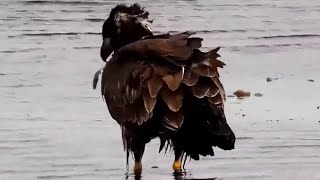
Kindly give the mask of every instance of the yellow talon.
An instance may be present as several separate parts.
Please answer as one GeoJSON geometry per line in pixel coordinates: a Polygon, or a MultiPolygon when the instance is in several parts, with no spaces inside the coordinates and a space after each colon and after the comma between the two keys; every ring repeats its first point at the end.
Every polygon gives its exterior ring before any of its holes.
{"type": "Polygon", "coordinates": [[[134,166],[134,173],[137,174],[141,174],[142,170],[142,163],[140,162],[136,162],[134,166]]]}
{"type": "Polygon", "coordinates": [[[176,172],[182,171],[181,170],[181,161],[179,160],[176,161],[175,160],[172,166],[173,170],[176,172]]]}

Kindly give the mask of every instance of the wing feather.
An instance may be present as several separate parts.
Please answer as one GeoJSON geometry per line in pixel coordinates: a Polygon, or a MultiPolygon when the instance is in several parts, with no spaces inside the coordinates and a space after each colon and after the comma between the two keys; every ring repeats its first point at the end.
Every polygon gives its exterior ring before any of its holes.
{"type": "Polygon", "coordinates": [[[157,98],[152,98],[148,92],[144,91],[143,93],[143,97],[144,103],[145,108],[150,115],[152,113],[154,108],[157,101],[157,98]]]}
{"type": "Polygon", "coordinates": [[[161,88],[163,84],[163,82],[159,76],[155,74],[153,74],[150,79],[147,80],[147,85],[149,92],[149,93],[152,98],[156,98],[157,95],[161,88]]]}
{"type": "Polygon", "coordinates": [[[178,71],[177,73],[173,74],[169,74],[162,77],[162,79],[167,85],[171,91],[174,91],[178,89],[183,79],[183,76],[182,71],[178,71]]]}
{"type": "Polygon", "coordinates": [[[182,106],[183,92],[178,90],[174,91],[169,90],[171,89],[165,88],[161,91],[161,96],[164,101],[168,107],[171,111],[175,112],[179,111],[179,110],[182,106]]]}
{"type": "Polygon", "coordinates": [[[182,107],[179,111],[175,112],[171,111],[172,110],[167,110],[165,113],[164,122],[164,126],[168,129],[174,131],[176,131],[182,126],[184,119],[182,107]]]}
{"type": "Polygon", "coordinates": [[[110,113],[115,120],[120,124],[131,122],[140,125],[152,118],[158,103],[163,103],[165,109],[163,114],[162,120],[163,124],[167,129],[175,131],[179,129],[183,123],[184,118],[183,111],[183,99],[187,91],[191,91],[193,96],[204,99],[209,102],[213,108],[223,108],[223,104],[225,100],[225,95],[223,86],[219,79],[218,68],[222,68],[225,64],[216,58],[221,57],[218,53],[219,47],[208,52],[204,52],[200,51],[202,38],[190,37],[192,33],[186,32],[174,35],[160,35],[154,38],[148,36],[144,39],[120,48],[106,65],[103,71],[102,80],[102,94],[107,102],[110,113]]]}

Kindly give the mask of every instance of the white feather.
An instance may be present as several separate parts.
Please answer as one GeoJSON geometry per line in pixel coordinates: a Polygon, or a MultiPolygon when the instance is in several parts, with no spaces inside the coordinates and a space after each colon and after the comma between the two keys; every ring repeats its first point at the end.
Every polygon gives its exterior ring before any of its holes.
{"type": "Polygon", "coordinates": [[[151,31],[151,25],[150,20],[149,20],[145,18],[138,18],[137,21],[138,22],[142,25],[141,26],[150,31],[151,31]]]}
{"type": "Polygon", "coordinates": [[[183,79],[185,71],[185,67],[182,66],[182,79],[183,79]]]}
{"type": "Polygon", "coordinates": [[[129,15],[125,13],[119,13],[115,15],[114,20],[117,27],[118,27],[117,32],[120,33],[121,31],[121,23],[123,22],[127,22],[129,19],[129,15]]]}

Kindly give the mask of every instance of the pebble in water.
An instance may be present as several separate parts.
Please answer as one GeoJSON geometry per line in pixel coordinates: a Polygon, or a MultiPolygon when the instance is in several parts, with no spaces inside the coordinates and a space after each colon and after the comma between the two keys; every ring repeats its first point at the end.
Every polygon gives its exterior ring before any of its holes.
{"type": "Polygon", "coordinates": [[[255,93],[254,96],[258,97],[262,97],[264,95],[260,93],[255,93]]]}
{"type": "Polygon", "coordinates": [[[250,93],[251,92],[242,90],[238,90],[233,93],[233,94],[239,98],[246,97],[250,97],[250,93]]]}
{"type": "Polygon", "coordinates": [[[271,77],[267,77],[266,81],[269,82],[273,81],[272,80],[272,78],[271,77]]]}

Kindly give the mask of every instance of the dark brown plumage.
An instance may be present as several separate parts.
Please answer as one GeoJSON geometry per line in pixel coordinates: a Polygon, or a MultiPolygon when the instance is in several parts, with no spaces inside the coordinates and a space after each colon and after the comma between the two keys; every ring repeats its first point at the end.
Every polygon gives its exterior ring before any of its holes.
{"type": "Polygon", "coordinates": [[[145,23],[148,21],[148,17],[149,13],[143,9],[144,8],[137,4],[134,4],[128,7],[124,5],[119,5],[112,9],[108,18],[104,23],[102,29],[102,33],[103,41],[100,54],[104,62],[112,52],[117,50],[125,45],[130,43],[141,39],[145,36],[152,35],[151,31],[145,27],[145,23]],[[112,50],[108,45],[109,43],[112,47],[112,50]],[[111,37],[112,34],[112,39],[111,37]]]}
{"type": "Polygon", "coordinates": [[[143,20],[148,19],[148,14],[139,5],[133,5],[129,7],[122,6],[113,9],[103,28],[103,39],[109,43],[104,43],[101,49],[102,59],[106,60],[110,50],[114,51],[112,58],[107,62],[102,74],[101,91],[107,104],[112,118],[116,120],[121,127],[124,146],[128,153],[133,152],[135,160],[135,173],[141,172],[141,160],[144,150],[145,144],[155,137],[159,137],[161,141],[160,152],[168,143],[174,148],[176,158],[173,167],[175,171],[181,169],[181,161],[183,154],[197,160],[199,156],[214,155],[212,146],[217,146],[226,150],[234,149],[235,136],[226,121],[224,110],[225,92],[219,78],[218,67],[222,68],[226,64],[216,59],[220,56],[217,48],[205,53],[200,50],[202,38],[190,37],[193,33],[188,32],[172,35],[168,34],[153,36],[150,30],[130,17],[143,14],[143,20]],[[127,14],[125,19],[130,19],[117,26],[116,17],[119,12],[127,14]],[[138,11],[128,10],[133,7],[143,10],[138,11]],[[105,48],[109,51],[104,54],[105,48]]]}

